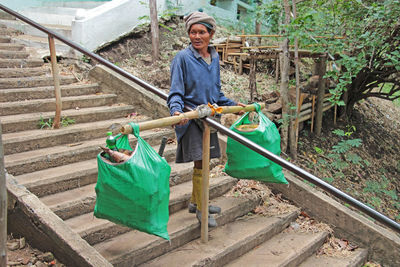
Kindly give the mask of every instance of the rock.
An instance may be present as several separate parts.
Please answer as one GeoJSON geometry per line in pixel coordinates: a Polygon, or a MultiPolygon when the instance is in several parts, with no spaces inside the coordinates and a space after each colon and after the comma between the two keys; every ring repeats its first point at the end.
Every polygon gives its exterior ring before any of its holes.
{"type": "Polygon", "coordinates": [[[30,260],[31,264],[35,264],[38,260],[38,258],[34,256],[32,256],[32,258],[30,260]]]}
{"type": "Polygon", "coordinates": [[[19,248],[22,249],[26,246],[26,241],[24,237],[23,237],[19,239],[19,248]]]}
{"type": "Polygon", "coordinates": [[[173,46],[174,49],[181,48],[185,46],[185,43],[179,40],[176,40],[173,46]]]}
{"type": "Polygon", "coordinates": [[[47,267],[49,266],[41,261],[37,261],[34,266],[39,267],[47,267]]]}
{"type": "Polygon", "coordinates": [[[76,61],[74,65],[75,65],[75,66],[78,70],[83,72],[84,71],[88,71],[93,68],[93,66],[85,62],[81,61],[76,61]]]}
{"type": "Polygon", "coordinates": [[[41,261],[50,262],[54,260],[54,257],[52,253],[51,252],[48,252],[44,253],[38,256],[38,257],[41,261]]]}
{"type": "Polygon", "coordinates": [[[12,251],[18,250],[20,247],[19,241],[10,241],[12,242],[7,242],[7,248],[12,251]]]}
{"type": "Polygon", "coordinates": [[[182,43],[187,44],[189,43],[189,38],[187,37],[180,37],[179,39],[182,43]]]}
{"type": "Polygon", "coordinates": [[[141,58],[141,59],[144,63],[151,64],[152,62],[152,56],[150,55],[148,55],[141,58]]]}

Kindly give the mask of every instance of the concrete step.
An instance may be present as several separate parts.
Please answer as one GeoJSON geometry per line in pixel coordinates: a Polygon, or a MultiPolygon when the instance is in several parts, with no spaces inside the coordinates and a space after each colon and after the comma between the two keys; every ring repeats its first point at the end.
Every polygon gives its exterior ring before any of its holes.
{"type": "MultiPolygon", "coordinates": [[[[55,111],[55,98],[49,98],[45,99],[38,99],[22,101],[0,103],[0,116],[4,116],[34,112],[48,112],[55,111]]],[[[115,102],[117,96],[114,94],[96,94],[94,95],[70,96],[61,98],[62,103],[62,107],[64,110],[69,109],[74,109],[108,105],[113,105],[115,102]]]]}
{"type": "Polygon", "coordinates": [[[10,14],[5,12],[2,10],[0,10],[0,18],[3,19],[11,20],[15,20],[16,18],[10,14]]]}
{"type": "MultiPolygon", "coordinates": [[[[0,20],[0,24],[6,25],[8,29],[13,29],[14,31],[21,32],[27,35],[38,36],[47,38],[47,34],[21,21],[13,20],[0,20]]],[[[71,33],[71,24],[69,25],[59,25],[47,24],[43,24],[41,25],[45,27],[48,29],[58,33],[65,37],[69,39],[71,39],[72,34],[71,33]]]]}
{"type": "Polygon", "coordinates": [[[314,254],[305,261],[298,266],[301,267],[306,267],[313,266],[320,267],[335,266],[339,266],[356,267],[363,266],[368,259],[368,253],[367,249],[358,248],[349,255],[345,257],[333,256],[322,255],[318,255],[314,254]]]}
{"type": "Polygon", "coordinates": [[[0,35],[5,36],[11,37],[17,35],[22,34],[21,32],[16,29],[6,27],[4,28],[0,28],[0,35]]]}
{"type": "Polygon", "coordinates": [[[0,58],[9,59],[23,59],[28,58],[30,54],[28,52],[22,51],[14,51],[4,50],[6,51],[0,50],[0,58]]]}
{"type": "MultiPolygon", "coordinates": [[[[96,183],[97,179],[97,160],[94,156],[92,159],[77,162],[56,167],[20,175],[15,177],[19,184],[23,185],[30,191],[39,197],[41,197],[69,190],[93,183],[96,183]]],[[[177,164],[171,161],[170,166],[172,167],[170,180],[172,181],[178,176],[180,177],[179,182],[182,183],[191,180],[191,176],[193,168],[193,163],[177,164]],[[174,169],[178,165],[184,165],[179,168],[174,169]]],[[[171,154],[172,149],[168,148],[167,154],[171,154]]],[[[159,144],[155,144],[154,149],[158,148],[159,144]]]]}
{"type": "MultiPolygon", "coordinates": [[[[54,81],[52,76],[50,75],[45,75],[47,76],[30,77],[8,78],[0,78],[0,89],[19,88],[39,87],[46,86],[54,85],[54,81]]],[[[68,76],[60,75],[59,77],[60,85],[64,85],[73,83],[77,82],[76,78],[73,76],[68,76]]]]}
{"type": "Polygon", "coordinates": [[[277,266],[297,266],[310,256],[316,252],[318,248],[320,248],[328,236],[328,232],[308,233],[296,233],[282,232],[260,245],[256,248],[237,259],[224,266],[235,267],[245,264],[252,266],[257,266],[268,261],[268,266],[274,267],[277,266]]]}
{"type": "MultiPolygon", "coordinates": [[[[115,105],[111,106],[104,106],[94,107],[75,109],[64,110],[61,112],[62,118],[73,119],[75,124],[79,123],[83,123],[90,122],[98,120],[107,120],[120,117],[124,115],[130,114],[134,112],[134,107],[130,105],[115,105]]],[[[2,128],[3,134],[8,133],[31,130],[38,129],[42,126],[38,123],[41,121],[48,121],[49,118],[54,119],[55,114],[54,110],[50,112],[28,113],[14,115],[4,116],[0,117],[1,118],[2,128]]]]}
{"type": "Polygon", "coordinates": [[[15,51],[20,51],[24,50],[25,46],[21,44],[9,43],[0,43],[0,50],[15,51]]]}
{"type": "Polygon", "coordinates": [[[44,61],[41,59],[33,59],[30,58],[26,59],[0,59],[0,68],[25,68],[36,67],[40,67],[44,65],[44,61]]]}
{"type": "MultiPolygon", "coordinates": [[[[96,199],[95,188],[95,183],[70,190],[42,197],[40,200],[52,210],[59,217],[64,220],[94,211],[96,199]]],[[[170,198],[169,207],[170,214],[187,206],[191,195],[191,190],[192,182],[187,182],[176,186],[175,190],[181,192],[180,197],[175,199],[170,198]]],[[[236,179],[229,177],[225,177],[223,178],[210,180],[210,200],[221,194],[222,191],[227,192],[236,183],[236,179]]]]}
{"type": "MultiPolygon", "coordinates": [[[[16,176],[55,167],[96,158],[96,157],[99,152],[99,146],[105,144],[106,133],[110,129],[101,129],[102,135],[100,138],[93,138],[89,140],[79,140],[75,142],[65,143],[60,145],[13,154],[9,155],[5,155],[4,159],[6,168],[9,173],[16,176]]],[[[164,128],[150,131],[145,131],[139,135],[153,146],[157,144],[159,145],[163,136],[170,138],[174,138],[175,134],[173,130],[164,128]]],[[[134,147],[136,143],[136,138],[131,134],[129,138],[131,146],[134,147]]],[[[164,151],[164,157],[169,158],[170,156],[164,151]]],[[[176,150],[176,145],[172,144],[167,146],[166,149],[174,145],[176,150]]],[[[111,125],[111,121],[107,121],[107,127],[111,125]]],[[[132,121],[130,120],[126,120],[125,122],[132,121]]]]}
{"type": "MultiPolygon", "coordinates": [[[[185,209],[171,215],[168,224],[168,230],[171,241],[169,242],[163,239],[137,231],[132,231],[95,245],[94,246],[103,256],[115,266],[137,266],[143,263],[179,247],[200,236],[200,225],[194,214],[191,214],[185,209]]],[[[215,216],[217,222],[219,226],[215,229],[209,229],[211,235],[220,229],[231,228],[232,222],[237,218],[247,214],[256,207],[258,203],[258,199],[249,199],[237,197],[220,197],[211,201],[211,204],[220,206],[222,210],[221,214],[215,216]]],[[[165,266],[189,266],[180,263],[172,265],[162,265],[165,266]]]]}
{"type": "MultiPolygon", "coordinates": [[[[37,99],[54,98],[55,92],[54,86],[48,86],[44,87],[22,88],[16,88],[4,89],[0,90],[0,102],[24,101],[30,99],[37,99]]],[[[63,85],[60,86],[61,92],[61,97],[75,96],[96,94],[100,92],[99,87],[97,83],[92,83],[88,84],[82,83],[73,83],[75,84],[63,85]]]]}
{"type": "MultiPolygon", "coordinates": [[[[116,118],[109,120],[99,121],[77,124],[69,125],[66,127],[62,127],[59,129],[42,129],[25,131],[21,132],[4,134],[3,139],[4,153],[6,155],[44,148],[73,143],[104,137],[109,130],[109,127],[115,123],[125,124],[133,120],[129,118],[116,118]]],[[[145,116],[137,116],[135,120],[140,121],[146,118],[145,116]]]]}
{"type": "MultiPolygon", "coordinates": [[[[267,240],[277,233],[283,230],[292,221],[296,219],[299,211],[295,211],[277,216],[261,216],[257,215],[247,216],[238,219],[233,222],[213,230],[209,234],[209,240],[206,244],[197,239],[190,242],[166,254],[138,266],[225,266],[231,261],[267,240]]],[[[270,266],[268,261],[261,266],[270,266]]],[[[125,266],[116,264],[115,266],[125,266]]]]}
{"type": "Polygon", "coordinates": [[[11,43],[11,37],[5,36],[0,36],[0,43],[11,43]]]}
{"type": "MultiPolygon", "coordinates": [[[[50,73],[50,69],[46,67],[35,67],[33,68],[2,68],[0,74],[0,78],[14,78],[29,77],[40,76],[45,75],[50,73]]],[[[2,99],[1,102],[7,102],[2,99]]],[[[0,90],[0,94],[1,92],[3,90],[0,90]]]]}
{"type": "Polygon", "coordinates": [[[14,35],[21,34],[21,32],[15,29],[7,27],[3,27],[1,28],[0,29],[0,35],[5,36],[10,36],[10,37],[14,35]]]}
{"type": "MultiPolygon", "coordinates": [[[[92,212],[65,220],[67,224],[91,245],[97,244],[120,234],[130,231],[128,227],[117,225],[107,220],[95,218],[92,212]]],[[[179,212],[179,210],[183,210],[187,212],[187,207],[191,192],[191,182],[188,182],[171,187],[170,196],[170,216],[175,213],[179,212]],[[175,203],[181,203],[182,209],[177,209],[175,203]]],[[[212,188],[213,186],[213,198],[219,197],[225,192],[230,190],[232,185],[236,183],[235,179],[225,177],[221,177],[217,179],[213,179],[212,188]],[[219,192],[218,194],[214,192],[219,192]]]]}
{"type": "MultiPolygon", "coordinates": [[[[13,36],[12,41],[16,43],[35,48],[37,55],[42,58],[50,56],[48,37],[37,36],[25,34],[21,35],[13,36]]],[[[77,56],[77,52],[73,51],[75,50],[57,39],[55,39],[55,45],[56,55],[58,56],[75,58],[77,56]]]]}

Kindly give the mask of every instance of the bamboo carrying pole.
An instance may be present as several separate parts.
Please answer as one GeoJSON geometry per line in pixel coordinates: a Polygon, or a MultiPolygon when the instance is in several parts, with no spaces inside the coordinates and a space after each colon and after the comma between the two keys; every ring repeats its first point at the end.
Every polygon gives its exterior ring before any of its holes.
{"type": "MultiPolygon", "coordinates": [[[[140,131],[148,130],[150,129],[170,126],[179,123],[183,119],[194,119],[199,118],[199,114],[197,110],[186,112],[176,116],[164,117],[164,118],[148,121],[138,123],[140,131]]],[[[254,105],[247,105],[246,107],[236,106],[221,106],[222,114],[235,113],[242,111],[248,112],[249,111],[254,111],[254,105]]],[[[131,125],[124,125],[121,129],[121,133],[126,134],[132,134],[133,131],[131,125]]],[[[265,103],[260,103],[261,109],[265,108],[265,103]]]]}
{"type": "Polygon", "coordinates": [[[201,221],[201,239],[203,243],[208,243],[208,211],[209,189],[209,172],[210,150],[210,129],[209,125],[205,122],[203,122],[204,127],[203,136],[203,142],[202,147],[203,151],[202,160],[202,177],[201,200],[201,205],[202,209],[201,212],[202,216],[201,221]]]}
{"type": "Polygon", "coordinates": [[[51,60],[51,66],[55,89],[56,109],[55,116],[52,128],[56,129],[60,128],[61,114],[62,107],[61,94],[59,76],[59,70],[58,68],[56,54],[54,36],[53,38],[50,34],[48,37],[49,45],[51,60]]]}
{"type": "Polygon", "coordinates": [[[7,248],[6,250],[7,242],[7,196],[5,171],[4,158],[4,153],[2,139],[2,132],[1,121],[0,124],[0,266],[7,266],[7,248]]]}

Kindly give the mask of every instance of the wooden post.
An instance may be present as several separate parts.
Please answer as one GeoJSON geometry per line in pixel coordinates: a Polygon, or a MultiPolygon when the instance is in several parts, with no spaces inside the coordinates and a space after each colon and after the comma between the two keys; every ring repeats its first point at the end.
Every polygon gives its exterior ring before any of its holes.
{"type": "Polygon", "coordinates": [[[54,83],[55,88],[55,92],[56,108],[55,116],[52,127],[53,129],[57,129],[60,128],[61,114],[62,106],[61,95],[60,84],[59,75],[59,71],[57,63],[57,59],[56,54],[54,37],[50,35],[48,37],[50,53],[51,61],[51,66],[54,83]]]}
{"type": "Polygon", "coordinates": [[[281,58],[280,54],[277,54],[276,59],[275,74],[275,83],[278,84],[280,72],[280,58],[281,58]]]}
{"type": "Polygon", "coordinates": [[[2,132],[1,121],[0,123],[0,266],[7,266],[7,195],[5,171],[4,158],[4,152],[2,140],[2,132]]]}
{"type": "Polygon", "coordinates": [[[250,98],[250,102],[253,102],[254,100],[254,92],[255,94],[257,89],[256,80],[256,60],[254,55],[251,55],[250,58],[250,67],[249,80],[250,98]]]}
{"type": "Polygon", "coordinates": [[[317,102],[315,124],[315,128],[316,135],[320,135],[322,130],[323,109],[323,103],[325,92],[325,85],[326,83],[324,78],[323,78],[326,72],[326,57],[321,57],[317,64],[318,66],[318,72],[319,78],[318,83],[317,102]]]}
{"type": "Polygon", "coordinates": [[[201,239],[203,243],[208,243],[208,211],[209,189],[209,172],[210,166],[209,168],[210,152],[210,128],[207,123],[203,122],[204,128],[203,134],[203,138],[202,151],[203,151],[202,158],[202,177],[201,200],[201,205],[202,209],[201,212],[202,216],[201,221],[201,239]]]}
{"type": "Polygon", "coordinates": [[[313,95],[312,96],[312,103],[311,110],[312,108],[311,115],[311,133],[313,132],[314,128],[314,121],[315,105],[315,97],[317,96],[313,95]]]}
{"type": "Polygon", "coordinates": [[[239,75],[242,75],[243,73],[243,59],[241,55],[239,57],[239,67],[238,65],[239,71],[239,75]]]}
{"type": "MultiPolygon", "coordinates": [[[[298,39],[296,36],[294,40],[295,51],[294,56],[295,67],[296,87],[296,112],[296,122],[292,131],[294,131],[294,136],[295,140],[290,144],[292,144],[291,149],[291,155],[293,159],[297,159],[297,154],[298,134],[299,132],[298,121],[297,117],[299,116],[299,111],[301,103],[300,102],[300,85],[299,62],[298,43],[298,39]]],[[[297,16],[296,1],[292,1],[292,6],[293,16],[294,20],[295,20],[297,16]]]]}
{"type": "Polygon", "coordinates": [[[157,61],[159,58],[159,30],[157,12],[157,4],[156,0],[149,0],[150,10],[151,30],[152,42],[153,58],[153,62],[157,61]]]}
{"type": "MultiPolygon", "coordinates": [[[[289,67],[290,69],[289,38],[284,38],[282,45],[281,73],[281,82],[280,86],[282,105],[282,115],[283,121],[281,133],[281,148],[282,152],[287,152],[288,142],[289,126],[290,122],[289,113],[290,115],[289,106],[289,67]]],[[[290,21],[290,8],[288,0],[283,0],[284,7],[285,13],[285,25],[289,25],[290,21]]]]}

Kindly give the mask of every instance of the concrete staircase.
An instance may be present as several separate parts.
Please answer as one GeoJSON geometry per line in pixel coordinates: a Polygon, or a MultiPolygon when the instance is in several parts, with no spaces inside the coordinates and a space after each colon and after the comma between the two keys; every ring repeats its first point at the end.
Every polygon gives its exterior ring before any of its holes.
{"type": "MultiPolygon", "coordinates": [[[[54,116],[54,95],[49,68],[40,58],[31,58],[23,45],[12,44],[6,28],[2,27],[0,41],[0,118],[2,125],[6,169],[20,185],[25,187],[63,221],[64,229],[71,230],[93,247],[98,253],[114,266],[241,266],[245,264],[252,266],[308,266],[359,266],[366,260],[367,252],[360,248],[347,258],[317,257],[315,253],[326,240],[328,232],[304,233],[288,230],[301,211],[296,207],[283,214],[268,216],[255,215],[251,212],[261,203],[257,197],[244,197],[227,194],[237,183],[236,179],[222,175],[210,179],[210,202],[221,207],[223,212],[216,216],[218,227],[210,230],[209,244],[203,244],[200,240],[200,226],[194,215],[187,212],[187,207],[191,193],[192,164],[174,164],[175,144],[168,144],[164,153],[172,168],[170,183],[171,192],[169,205],[170,215],[168,230],[171,241],[166,240],[99,219],[92,216],[96,198],[94,188],[97,178],[96,156],[100,151],[98,147],[104,144],[108,127],[114,123],[125,123],[132,120],[141,121],[152,119],[150,114],[145,114],[140,107],[117,102],[117,95],[103,92],[97,83],[82,83],[69,76],[62,76],[63,116],[74,119],[75,123],[59,129],[38,129],[39,121],[54,116]],[[135,118],[127,118],[126,114],[139,113],[135,118]]],[[[157,150],[163,135],[174,139],[174,132],[169,128],[142,132],[141,136],[157,150]]],[[[34,229],[40,229],[36,221],[34,229]]],[[[136,145],[133,137],[130,144],[136,145]]],[[[60,257],[66,259],[68,254],[60,257]]]]}
{"type": "MultiPolygon", "coordinates": [[[[19,11],[20,14],[38,23],[52,31],[60,34],[66,38],[72,39],[72,22],[79,12],[83,12],[87,9],[96,7],[104,2],[61,2],[57,1],[55,2],[48,2],[46,6],[36,7],[26,7],[19,11]]],[[[20,34],[13,36],[14,42],[28,46],[35,47],[36,51],[40,57],[49,56],[48,35],[45,33],[27,24],[4,12],[0,12],[0,23],[23,34],[20,34]]],[[[55,40],[56,50],[57,55],[67,57],[76,57],[77,53],[72,49],[58,40],[55,40]]]]}

